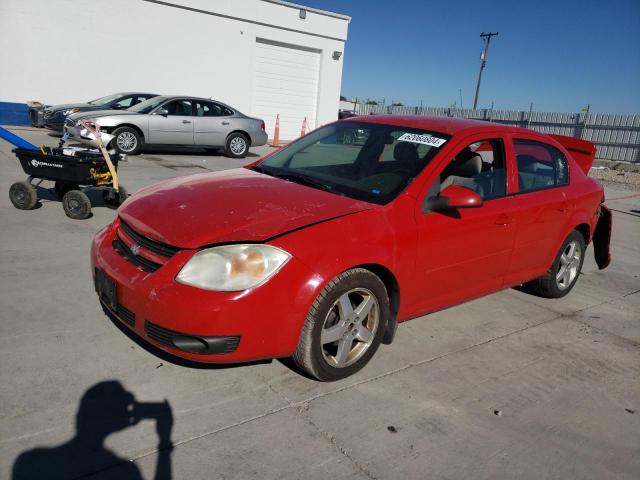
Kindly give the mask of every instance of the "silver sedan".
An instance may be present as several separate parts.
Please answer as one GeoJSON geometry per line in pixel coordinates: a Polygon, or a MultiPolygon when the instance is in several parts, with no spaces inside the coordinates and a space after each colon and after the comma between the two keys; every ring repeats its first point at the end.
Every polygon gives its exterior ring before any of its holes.
{"type": "Polygon", "coordinates": [[[110,146],[120,153],[134,155],[138,153],[143,145],[189,146],[224,148],[227,155],[234,158],[242,158],[246,156],[250,146],[259,146],[267,143],[264,120],[249,117],[229,106],[213,100],[193,97],[157,96],[124,111],[109,110],[85,113],[80,112],[69,116],[65,124],[65,131],[71,139],[95,146],[95,140],[78,121],[82,119],[95,120],[101,131],[114,136],[110,146]]]}

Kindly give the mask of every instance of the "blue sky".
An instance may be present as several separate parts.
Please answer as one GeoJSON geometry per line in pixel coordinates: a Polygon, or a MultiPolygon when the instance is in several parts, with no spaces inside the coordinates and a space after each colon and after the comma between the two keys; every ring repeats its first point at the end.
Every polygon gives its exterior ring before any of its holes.
{"type": "Polygon", "coordinates": [[[557,111],[576,112],[590,102],[592,112],[640,114],[640,0],[471,1],[383,0],[304,0],[299,3],[352,16],[345,52],[342,94],[348,97],[394,100],[413,105],[423,101],[425,105],[446,106],[459,101],[459,89],[462,89],[463,107],[472,106],[482,47],[479,35],[482,31],[498,31],[501,35],[492,39],[480,93],[479,108],[489,107],[494,100],[496,108],[527,110],[531,101],[536,111],[557,111]]]}

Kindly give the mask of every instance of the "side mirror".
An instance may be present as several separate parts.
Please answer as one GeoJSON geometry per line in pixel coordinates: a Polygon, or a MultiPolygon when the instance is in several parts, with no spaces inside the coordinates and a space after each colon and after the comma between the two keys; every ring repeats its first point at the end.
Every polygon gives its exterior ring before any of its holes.
{"type": "Polygon", "coordinates": [[[154,114],[159,115],[166,117],[167,117],[169,113],[167,109],[160,107],[162,108],[158,108],[154,113],[154,114]]]}
{"type": "Polygon", "coordinates": [[[463,208],[475,208],[483,206],[483,200],[476,192],[466,187],[454,185],[450,185],[443,190],[438,196],[427,198],[424,205],[423,211],[438,211],[463,208]]]}

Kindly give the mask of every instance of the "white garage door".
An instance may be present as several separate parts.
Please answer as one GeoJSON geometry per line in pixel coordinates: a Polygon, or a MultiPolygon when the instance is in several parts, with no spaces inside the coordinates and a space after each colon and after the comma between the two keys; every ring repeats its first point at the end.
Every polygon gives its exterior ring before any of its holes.
{"type": "Polygon", "coordinates": [[[280,140],[292,140],[299,136],[303,121],[306,116],[308,127],[307,132],[316,127],[316,115],[320,58],[320,51],[290,45],[277,43],[261,39],[256,39],[253,72],[252,115],[264,119],[269,137],[273,138],[276,115],[280,115],[280,140]]]}

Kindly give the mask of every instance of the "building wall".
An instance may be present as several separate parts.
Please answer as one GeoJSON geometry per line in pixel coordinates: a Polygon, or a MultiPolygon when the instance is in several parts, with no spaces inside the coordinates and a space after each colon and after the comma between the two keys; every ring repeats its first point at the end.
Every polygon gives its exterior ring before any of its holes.
{"type": "MultiPolygon", "coordinates": [[[[333,51],[344,52],[349,18],[307,11],[306,21],[299,18],[299,9],[283,3],[266,0],[177,0],[171,4],[223,15],[219,16],[144,0],[1,0],[0,5],[0,63],[0,102],[22,102],[37,100],[50,104],[84,101],[119,91],[141,90],[156,93],[212,97],[231,105],[247,114],[252,115],[252,64],[256,38],[264,38],[279,42],[321,50],[321,59],[316,126],[334,120],[337,116],[344,55],[338,60],[332,59],[333,51]]],[[[264,118],[271,135],[275,118],[264,118]]]]}

